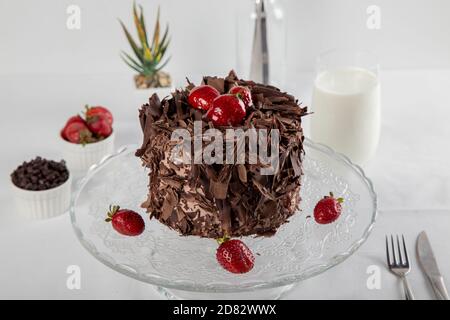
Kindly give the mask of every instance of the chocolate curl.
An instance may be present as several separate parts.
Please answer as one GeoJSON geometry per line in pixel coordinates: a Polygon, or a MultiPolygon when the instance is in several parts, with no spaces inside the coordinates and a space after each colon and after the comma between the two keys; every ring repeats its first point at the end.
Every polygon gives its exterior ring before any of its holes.
{"type": "Polygon", "coordinates": [[[157,94],[155,93],[150,97],[149,102],[150,107],[149,110],[149,114],[154,117],[157,118],[161,117],[162,113],[161,106],[161,102],[157,94]]]}
{"type": "Polygon", "coordinates": [[[228,165],[223,168],[219,174],[216,181],[215,179],[211,180],[210,181],[210,190],[213,195],[216,199],[220,199],[223,200],[227,198],[228,190],[229,183],[232,175],[232,172],[233,166],[228,165]]]}
{"type": "Polygon", "coordinates": [[[292,166],[296,176],[301,176],[302,172],[301,162],[300,157],[298,152],[291,152],[290,157],[292,166]]]}
{"type": "Polygon", "coordinates": [[[178,202],[178,197],[176,193],[171,189],[167,189],[167,193],[162,207],[161,209],[162,213],[160,218],[165,221],[166,220],[171,216],[175,207],[177,206],[178,202]]]}
{"type": "Polygon", "coordinates": [[[231,234],[231,210],[230,206],[226,200],[217,200],[217,205],[219,209],[220,217],[219,217],[221,222],[222,228],[224,232],[224,234],[229,235],[231,234]]]}
{"type": "Polygon", "coordinates": [[[245,167],[246,166],[241,164],[236,166],[239,178],[242,183],[247,183],[247,171],[245,167]]]}
{"type": "Polygon", "coordinates": [[[220,78],[214,77],[204,77],[203,82],[204,84],[209,85],[213,87],[219,91],[222,94],[226,93],[225,86],[225,80],[220,78]]]}

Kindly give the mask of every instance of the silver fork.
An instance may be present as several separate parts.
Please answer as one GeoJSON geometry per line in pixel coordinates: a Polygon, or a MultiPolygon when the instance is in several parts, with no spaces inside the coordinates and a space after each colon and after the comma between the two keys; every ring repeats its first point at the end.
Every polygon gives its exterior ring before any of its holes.
{"type": "Polygon", "coordinates": [[[414,296],[412,292],[411,288],[408,283],[406,276],[410,271],[411,267],[409,262],[407,250],[404,237],[402,234],[402,245],[401,247],[399,236],[396,236],[397,250],[396,250],[394,242],[394,238],[391,234],[390,239],[386,235],[386,247],[387,263],[389,268],[391,272],[399,277],[402,281],[406,300],[414,300],[414,296]]]}

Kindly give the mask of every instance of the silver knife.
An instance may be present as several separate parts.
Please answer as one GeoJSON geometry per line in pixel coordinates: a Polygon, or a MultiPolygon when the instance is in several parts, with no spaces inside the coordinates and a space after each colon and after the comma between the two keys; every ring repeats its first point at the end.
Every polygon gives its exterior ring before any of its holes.
{"type": "Polygon", "coordinates": [[[417,252],[419,261],[432,286],[437,298],[441,300],[450,300],[449,295],[444,282],[444,279],[438,267],[436,259],[425,231],[422,231],[419,235],[417,239],[417,252]]]}

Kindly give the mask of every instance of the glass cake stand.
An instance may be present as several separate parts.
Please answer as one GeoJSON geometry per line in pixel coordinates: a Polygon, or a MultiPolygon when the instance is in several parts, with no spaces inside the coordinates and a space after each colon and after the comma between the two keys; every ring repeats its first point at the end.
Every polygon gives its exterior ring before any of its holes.
{"type": "Polygon", "coordinates": [[[305,173],[302,178],[301,201],[300,210],[271,238],[247,237],[243,240],[255,254],[255,266],[249,273],[242,275],[231,274],[220,267],[215,259],[216,241],[191,236],[183,237],[155,220],[146,220],[146,230],[139,237],[126,237],[118,234],[104,221],[109,204],[116,204],[145,214],[139,205],[146,199],[148,181],[147,170],[134,155],[137,146],[125,146],[113,155],[105,157],[98,165],[94,165],[84,178],[80,180],[73,196],[70,212],[73,228],[82,245],[97,259],[107,266],[125,275],[156,286],[167,298],[206,299],[276,299],[299,282],[322,273],[343,261],[355,252],[365,241],[371,232],[377,215],[377,199],[371,182],[361,169],[344,156],[337,153],[325,146],[305,140],[306,155],[303,164],[305,173]],[[330,192],[345,199],[341,216],[334,224],[318,225],[311,216],[315,203],[330,192]]]}

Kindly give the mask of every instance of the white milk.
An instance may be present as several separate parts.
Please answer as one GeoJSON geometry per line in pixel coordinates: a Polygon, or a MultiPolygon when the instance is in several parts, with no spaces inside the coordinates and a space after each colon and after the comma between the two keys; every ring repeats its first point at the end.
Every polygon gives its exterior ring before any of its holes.
{"type": "Polygon", "coordinates": [[[335,150],[348,156],[351,160],[360,165],[366,163],[374,154],[378,145],[380,130],[380,86],[377,76],[369,70],[353,67],[346,67],[325,71],[319,74],[315,80],[312,106],[314,114],[312,115],[311,132],[313,140],[330,146],[335,150]]]}

